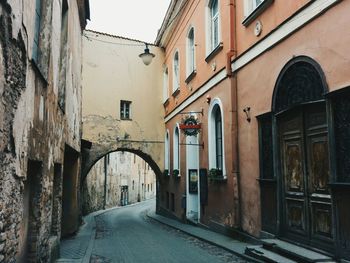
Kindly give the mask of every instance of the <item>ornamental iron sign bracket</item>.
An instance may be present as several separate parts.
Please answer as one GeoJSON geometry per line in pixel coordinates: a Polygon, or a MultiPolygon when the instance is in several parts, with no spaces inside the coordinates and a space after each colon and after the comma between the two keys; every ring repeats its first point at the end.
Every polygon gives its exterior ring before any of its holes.
{"type": "Polygon", "coordinates": [[[179,128],[183,131],[186,136],[195,136],[199,133],[201,128],[201,124],[195,116],[191,115],[187,115],[184,119],[183,117],[181,124],[180,123],[179,128]]]}

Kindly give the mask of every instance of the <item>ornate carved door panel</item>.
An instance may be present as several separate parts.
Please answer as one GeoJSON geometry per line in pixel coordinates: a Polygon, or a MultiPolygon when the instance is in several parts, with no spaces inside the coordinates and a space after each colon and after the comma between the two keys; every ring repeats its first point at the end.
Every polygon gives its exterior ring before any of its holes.
{"type": "Polygon", "coordinates": [[[282,213],[282,231],[284,236],[296,241],[312,245],[318,245],[327,249],[333,241],[331,196],[328,185],[330,178],[326,111],[324,103],[304,107],[287,114],[280,118],[278,123],[279,127],[281,158],[283,212],[282,213]]]}
{"type": "Polygon", "coordinates": [[[311,225],[310,232],[311,244],[332,243],[334,234],[332,227],[332,214],[331,195],[329,185],[330,179],[329,158],[327,121],[325,105],[321,105],[309,106],[304,114],[305,118],[305,132],[307,156],[308,185],[309,207],[311,225]]]}
{"type": "Polygon", "coordinates": [[[281,142],[280,146],[281,152],[281,169],[283,176],[282,181],[283,205],[283,233],[286,237],[293,238],[300,238],[307,239],[309,226],[308,227],[307,199],[305,167],[305,162],[302,113],[303,112],[300,111],[284,116],[279,125],[281,142]]]}

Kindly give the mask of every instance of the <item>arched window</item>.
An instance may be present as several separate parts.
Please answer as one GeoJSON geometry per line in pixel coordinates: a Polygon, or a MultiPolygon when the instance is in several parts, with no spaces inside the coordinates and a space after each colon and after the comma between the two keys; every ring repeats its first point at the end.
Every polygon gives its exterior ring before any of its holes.
{"type": "Polygon", "coordinates": [[[170,150],[169,143],[169,133],[167,130],[165,137],[165,144],[164,151],[165,149],[164,156],[164,168],[166,175],[169,175],[169,148],[170,150]]]}
{"type": "Polygon", "coordinates": [[[226,177],[225,160],[224,141],[223,118],[223,113],[222,109],[223,109],[221,102],[217,97],[212,102],[209,109],[208,118],[208,135],[209,169],[215,169],[220,170],[223,177],[226,177]]]}
{"type": "Polygon", "coordinates": [[[222,134],[222,125],[221,112],[220,107],[216,107],[213,114],[214,114],[215,130],[215,146],[216,164],[216,168],[221,170],[222,172],[223,164],[223,156],[222,141],[223,143],[222,134]]]}
{"type": "Polygon", "coordinates": [[[173,148],[173,169],[175,170],[179,170],[180,166],[180,159],[179,142],[179,128],[177,127],[175,127],[174,131],[173,148]]]}
{"type": "Polygon", "coordinates": [[[177,50],[174,55],[173,62],[173,92],[174,92],[179,89],[180,83],[180,70],[179,57],[179,53],[177,50]]]}
{"type": "Polygon", "coordinates": [[[194,28],[192,27],[189,31],[187,38],[187,76],[194,72],[195,68],[195,47],[194,32],[194,28]]]}

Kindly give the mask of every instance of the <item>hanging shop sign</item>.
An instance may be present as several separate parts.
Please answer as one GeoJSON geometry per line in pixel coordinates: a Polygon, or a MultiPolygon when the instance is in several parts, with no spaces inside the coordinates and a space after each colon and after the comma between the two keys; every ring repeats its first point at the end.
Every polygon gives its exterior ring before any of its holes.
{"type": "Polygon", "coordinates": [[[201,127],[201,125],[198,120],[198,119],[193,116],[194,115],[190,115],[188,116],[182,120],[182,122],[179,126],[186,136],[193,136],[197,135],[200,131],[201,127]]]}

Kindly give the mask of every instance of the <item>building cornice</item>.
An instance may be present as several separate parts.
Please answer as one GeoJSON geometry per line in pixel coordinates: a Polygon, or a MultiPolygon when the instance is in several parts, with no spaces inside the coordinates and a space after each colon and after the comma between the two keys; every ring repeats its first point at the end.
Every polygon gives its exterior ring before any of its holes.
{"type": "Polygon", "coordinates": [[[175,28],[179,21],[185,6],[188,2],[188,0],[172,0],[169,6],[161,27],[158,32],[158,34],[155,41],[155,45],[162,47],[165,47],[170,39],[170,38],[174,32],[173,28],[175,28]]]}
{"type": "Polygon", "coordinates": [[[236,72],[237,71],[258,57],[268,50],[275,46],[308,23],[326,11],[334,5],[342,1],[343,0],[318,0],[312,2],[299,12],[292,16],[281,25],[274,30],[266,36],[260,41],[254,45],[242,54],[237,57],[231,64],[232,72],[236,72]]]}

